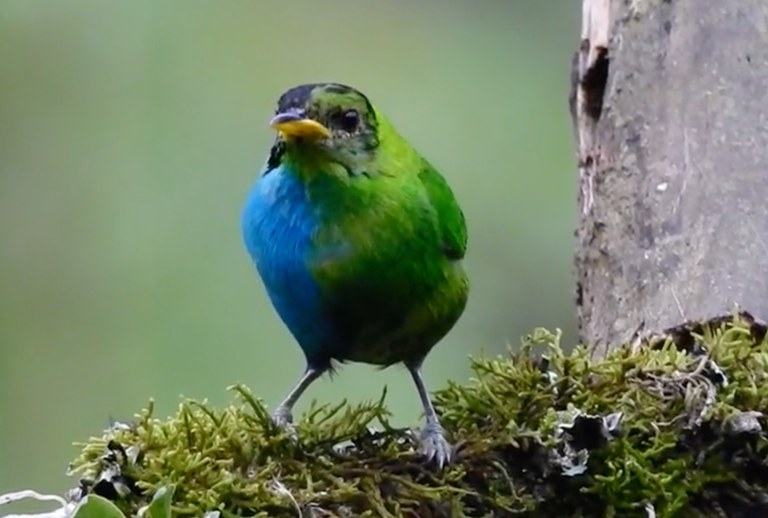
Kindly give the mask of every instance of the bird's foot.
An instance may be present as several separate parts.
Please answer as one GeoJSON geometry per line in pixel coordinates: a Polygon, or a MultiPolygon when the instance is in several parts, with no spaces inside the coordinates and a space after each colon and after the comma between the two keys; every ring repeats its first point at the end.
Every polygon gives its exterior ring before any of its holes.
{"type": "Polygon", "coordinates": [[[429,423],[421,430],[420,441],[420,450],[426,456],[428,461],[434,462],[440,470],[451,462],[452,454],[452,447],[446,439],[444,430],[439,423],[429,423]]]}
{"type": "Polygon", "coordinates": [[[271,418],[275,427],[287,433],[291,436],[295,436],[295,430],[293,424],[293,416],[290,408],[281,405],[276,408],[271,418]]]}

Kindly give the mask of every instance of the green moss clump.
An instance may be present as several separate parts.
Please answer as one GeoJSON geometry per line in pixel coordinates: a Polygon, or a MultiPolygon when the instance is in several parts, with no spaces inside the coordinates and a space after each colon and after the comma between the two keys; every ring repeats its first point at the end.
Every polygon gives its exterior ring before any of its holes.
{"type": "Polygon", "coordinates": [[[151,403],[131,425],[118,425],[84,445],[71,470],[82,477],[80,493],[94,492],[115,500],[127,514],[134,514],[162,485],[175,484],[173,509],[177,516],[201,516],[216,509],[225,516],[526,516],[535,517],[630,516],[713,516],[735,502],[760,508],[768,485],[768,466],[763,417],[768,405],[768,349],[764,329],[746,313],[705,323],[689,324],[614,350],[604,359],[593,360],[583,345],[566,354],[560,346],[560,336],[540,329],[524,339],[521,350],[506,357],[472,361],[475,378],[466,384],[453,383],[434,395],[444,425],[457,447],[455,462],[439,473],[416,454],[413,434],[390,426],[383,399],[365,405],[314,406],[298,424],[294,437],[273,428],[265,405],[242,386],[234,387],[236,402],[220,411],[194,401],[181,402],[177,414],[165,420],[154,417],[151,403]]]}

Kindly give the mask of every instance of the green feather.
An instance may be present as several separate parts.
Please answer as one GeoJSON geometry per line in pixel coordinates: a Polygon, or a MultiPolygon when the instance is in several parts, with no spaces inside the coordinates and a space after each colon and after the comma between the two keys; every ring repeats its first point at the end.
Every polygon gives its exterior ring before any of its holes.
{"type": "Polygon", "coordinates": [[[392,126],[382,113],[375,109],[377,148],[368,153],[359,152],[341,166],[329,155],[301,153],[294,163],[303,168],[309,197],[315,204],[322,223],[313,243],[316,254],[310,261],[310,266],[325,295],[327,305],[337,328],[342,330],[344,350],[336,352],[339,356],[355,361],[384,365],[405,361],[419,361],[449,331],[465,308],[468,290],[467,276],[458,261],[464,257],[467,241],[465,218],[445,180],[392,126]]]}
{"type": "Polygon", "coordinates": [[[419,175],[419,179],[424,186],[430,202],[436,211],[440,234],[444,249],[449,258],[458,260],[464,258],[468,239],[465,218],[445,179],[425,160],[424,166],[419,175]]]}

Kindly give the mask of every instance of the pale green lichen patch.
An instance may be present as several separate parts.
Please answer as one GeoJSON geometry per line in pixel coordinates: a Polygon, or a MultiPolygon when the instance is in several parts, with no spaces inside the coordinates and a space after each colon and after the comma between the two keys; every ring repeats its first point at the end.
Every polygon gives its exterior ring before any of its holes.
{"type": "Polygon", "coordinates": [[[540,329],[524,339],[521,350],[504,358],[473,360],[474,379],[465,384],[453,383],[434,395],[444,426],[456,445],[456,461],[440,473],[419,457],[411,431],[391,428],[383,399],[368,404],[313,407],[297,425],[295,437],[274,429],[264,404],[243,387],[235,387],[236,401],[222,410],[188,400],[180,404],[177,414],[166,419],[155,418],[151,403],[130,426],[118,425],[85,444],[71,469],[83,479],[82,493],[93,492],[113,499],[129,515],[148,503],[157,489],[174,484],[173,509],[176,516],[200,516],[217,509],[223,516],[507,516],[649,516],[706,516],[735,500],[760,503],[768,486],[764,416],[768,406],[768,352],[764,328],[745,313],[707,323],[687,325],[615,350],[604,359],[592,360],[585,346],[564,353],[557,335],[540,329]]]}

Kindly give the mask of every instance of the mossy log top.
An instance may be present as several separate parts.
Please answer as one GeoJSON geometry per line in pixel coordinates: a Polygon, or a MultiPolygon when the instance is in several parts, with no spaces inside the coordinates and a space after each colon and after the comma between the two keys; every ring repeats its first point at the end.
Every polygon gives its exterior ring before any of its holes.
{"type": "Polygon", "coordinates": [[[176,516],[201,516],[216,510],[220,516],[404,516],[423,517],[446,516],[718,516],[736,503],[762,509],[768,499],[768,463],[763,419],[768,406],[768,350],[765,327],[744,313],[703,324],[687,324],[658,336],[642,338],[593,361],[586,346],[565,354],[556,335],[540,329],[524,339],[522,349],[508,357],[473,361],[475,378],[467,384],[452,384],[434,395],[443,423],[457,447],[455,462],[441,472],[424,462],[415,451],[410,431],[390,427],[383,401],[355,406],[315,407],[297,425],[294,438],[273,428],[265,405],[243,387],[235,387],[237,401],[220,411],[193,401],[182,402],[176,415],[164,420],[154,417],[151,403],[130,425],[118,424],[84,445],[71,470],[83,478],[75,494],[96,493],[116,501],[126,513],[134,514],[162,485],[175,484],[173,507],[176,516]]]}

